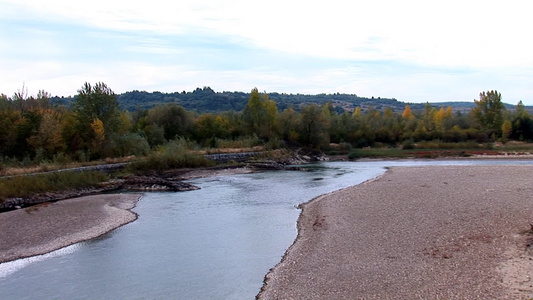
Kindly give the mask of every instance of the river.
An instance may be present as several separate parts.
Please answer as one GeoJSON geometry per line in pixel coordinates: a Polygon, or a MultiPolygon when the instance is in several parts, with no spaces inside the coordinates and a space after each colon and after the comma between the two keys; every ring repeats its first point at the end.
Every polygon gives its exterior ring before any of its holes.
{"type": "Polygon", "coordinates": [[[320,195],[357,184],[383,174],[388,166],[498,164],[533,164],[530,160],[504,161],[493,160],[489,161],[471,160],[441,161],[418,161],[336,162],[323,163],[307,166],[310,171],[272,171],[197,179],[190,182],[201,187],[200,190],[177,193],[146,193],[133,211],[139,214],[139,219],[96,239],[76,244],[45,255],[0,264],[0,299],[253,299],[261,288],[263,279],[267,272],[279,262],[287,248],[292,244],[297,234],[296,223],[300,211],[297,206],[320,195]]]}

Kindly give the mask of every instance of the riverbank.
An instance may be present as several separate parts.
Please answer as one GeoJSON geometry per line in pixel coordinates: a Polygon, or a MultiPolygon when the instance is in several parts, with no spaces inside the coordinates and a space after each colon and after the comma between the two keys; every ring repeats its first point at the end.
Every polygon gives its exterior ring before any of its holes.
{"type": "Polygon", "coordinates": [[[380,178],[349,188],[319,197],[304,205],[298,224],[298,237],[279,264],[266,276],[262,292],[258,295],[259,299],[511,299],[527,299],[533,297],[533,281],[530,277],[533,272],[533,229],[530,225],[533,221],[533,190],[530,177],[533,171],[533,166],[440,166],[392,168],[380,178]]]}
{"type": "Polygon", "coordinates": [[[106,194],[87,196],[54,202],[48,202],[23,209],[0,213],[0,263],[31,256],[43,254],[65,247],[72,244],[98,237],[114,229],[137,219],[137,215],[130,211],[140,198],[142,194],[133,193],[129,194],[106,194]]]}
{"type": "MultiPolygon", "coordinates": [[[[50,201],[16,210],[0,213],[0,263],[47,253],[79,242],[95,238],[137,219],[137,215],[131,211],[141,197],[141,193],[128,193],[124,194],[101,194],[84,196],[57,201],[50,201]]],[[[180,172],[174,180],[179,183],[184,180],[209,177],[251,173],[254,168],[240,167],[238,168],[225,168],[193,169],[180,172]]]]}

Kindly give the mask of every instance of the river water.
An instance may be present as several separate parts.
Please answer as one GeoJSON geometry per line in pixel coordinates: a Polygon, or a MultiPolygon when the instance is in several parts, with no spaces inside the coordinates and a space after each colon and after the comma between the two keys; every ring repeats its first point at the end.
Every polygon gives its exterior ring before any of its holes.
{"type": "Polygon", "coordinates": [[[320,195],[357,184],[383,174],[388,166],[498,164],[533,164],[533,161],[482,161],[478,160],[436,161],[420,161],[338,162],[322,163],[308,166],[309,171],[272,171],[215,177],[189,181],[193,184],[200,186],[200,190],[177,193],[146,193],[133,211],[139,214],[138,220],[91,241],[79,243],[45,255],[0,264],[0,299],[253,299],[261,288],[263,279],[267,272],[279,262],[287,248],[292,244],[297,235],[296,222],[300,211],[297,206],[320,195]]]}

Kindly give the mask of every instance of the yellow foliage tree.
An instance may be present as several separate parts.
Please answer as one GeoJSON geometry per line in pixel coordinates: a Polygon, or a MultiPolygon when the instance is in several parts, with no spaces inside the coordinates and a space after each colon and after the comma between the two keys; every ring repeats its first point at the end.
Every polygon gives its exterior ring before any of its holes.
{"type": "Polygon", "coordinates": [[[409,105],[406,105],[402,114],[402,118],[406,120],[410,120],[414,118],[413,112],[412,111],[409,105]]]}
{"type": "Polygon", "coordinates": [[[121,135],[123,135],[127,133],[130,129],[132,126],[132,118],[130,113],[126,111],[125,112],[121,112],[119,115],[120,122],[119,123],[117,133],[121,135]]]}
{"type": "Polygon", "coordinates": [[[505,120],[502,125],[502,136],[504,140],[508,139],[511,133],[512,129],[512,124],[509,120],[505,120]]]}
{"type": "Polygon", "coordinates": [[[95,136],[95,140],[97,144],[101,144],[105,139],[105,131],[103,122],[99,119],[97,118],[93,120],[93,121],[90,125],[93,131],[95,136]]]}
{"type": "Polygon", "coordinates": [[[445,120],[452,118],[452,110],[451,106],[448,106],[445,110],[443,106],[434,114],[434,118],[435,128],[438,132],[442,132],[446,129],[444,123],[445,125],[445,120]]]}
{"type": "Polygon", "coordinates": [[[451,118],[453,114],[452,107],[450,106],[448,106],[446,110],[445,117],[447,118],[451,118]]]}
{"type": "Polygon", "coordinates": [[[353,116],[357,118],[360,118],[362,115],[361,109],[358,105],[358,108],[357,106],[353,112],[353,116]]]}
{"type": "Polygon", "coordinates": [[[435,128],[438,132],[442,132],[444,129],[444,121],[446,117],[446,112],[444,108],[442,107],[434,114],[434,118],[435,128]]]}
{"type": "Polygon", "coordinates": [[[46,152],[45,155],[50,156],[59,151],[64,150],[65,146],[62,136],[62,126],[64,115],[62,111],[50,109],[43,109],[40,111],[42,117],[38,131],[28,139],[28,144],[29,144],[36,149],[41,148],[46,152]]]}

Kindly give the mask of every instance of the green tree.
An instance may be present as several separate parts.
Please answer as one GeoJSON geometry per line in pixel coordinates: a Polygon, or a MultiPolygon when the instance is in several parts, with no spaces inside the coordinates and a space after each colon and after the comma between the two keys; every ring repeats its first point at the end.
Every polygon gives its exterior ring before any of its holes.
{"type": "Polygon", "coordinates": [[[195,122],[195,136],[199,142],[204,142],[205,145],[208,140],[211,147],[216,147],[216,139],[225,139],[230,137],[230,121],[223,116],[206,113],[208,114],[203,114],[198,117],[195,122]]]}
{"type": "Polygon", "coordinates": [[[501,99],[501,94],[495,90],[491,91],[485,92],[480,93],[480,100],[474,100],[476,106],[472,110],[473,116],[478,123],[481,129],[485,130],[489,136],[493,135],[497,136],[501,136],[501,132],[502,126],[504,120],[504,116],[505,108],[501,99]]]}
{"type": "Polygon", "coordinates": [[[137,156],[149,154],[150,147],[146,139],[143,137],[136,133],[126,133],[126,134],[116,137],[115,141],[116,147],[114,148],[115,156],[126,156],[133,155],[137,156]]]}
{"type": "Polygon", "coordinates": [[[22,117],[17,125],[16,146],[17,156],[20,157],[31,156],[33,152],[33,148],[31,146],[28,142],[30,137],[38,132],[39,127],[41,123],[42,117],[37,111],[33,110],[26,110],[22,113],[22,117]]]}
{"type": "Polygon", "coordinates": [[[27,139],[28,142],[35,150],[42,149],[43,158],[52,158],[55,153],[63,152],[66,148],[62,135],[64,115],[64,110],[60,109],[44,109],[40,111],[42,117],[38,128],[34,135],[33,135],[27,139]]]}
{"type": "Polygon", "coordinates": [[[526,111],[522,101],[519,101],[513,114],[512,119],[512,129],[510,134],[510,138],[513,139],[522,141],[526,140],[529,141],[533,140],[533,120],[528,112],[526,111]]]}
{"type": "Polygon", "coordinates": [[[281,138],[286,141],[295,142],[299,139],[300,119],[300,115],[291,107],[282,111],[277,117],[277,122],[279,125],[281,138]]]}
{"type": "Polygon", "coordinates": [[[301,116],[301,121],[300,138],[304,145],[310,146],[317,149],[326,148],[329,143],[329,120],[325,110],[315,104],[311,104],[306,106],[302,109],[301,116]]]}
{"type": "Polygon", "coordinates": [[[243,112],[243,119],[249,131],[249,134],[255,134],[260,137],[264,137],[266,131],[268,127],[268,115],[267,110],[262,100],[257,88],[253,88],[251,92],[249,100],[243,112]]]}
{"type": "Polygon", "coordinates": [[[167,140],[171,140],[180,137],[187,137],[191,136],[192,131],[194,124],[194,119],[193,115],[182,107],[174,103],[170,103],[163,105],[157,106],[149,110],[147,114],[147,123],[151,125],[154,124],[160,127],[164,128],[164,135],[167,140]]]}
{"type": "Polygon", "coordinates": [[[267,128],[268,132],[266,134],[269,139],[277,135],[278,129],[277,119],[278,109],[275,101],[269,99],[268,94],[265,93],[263,96],[263,104],[265,108],[267,115],[267,128]]]}
{"type": "Polygon", "coordinates": [[[164,144],[167,140],[165,138],[165,131],[163,127],[156,124],[152,124],[145,126],[142,131],[146,137],[146,139],[151,147],[164,144]]]}
{"type": "Polygon", "coordinates": [[[117,99],[113,91],[104,83],[100,82],[93,85],[86,82],[79,91],[72,105],[78,125],[78,132],[83,142],[83,146],[90,147],[96,139],[102,138],[97,136],[91,125],[98,119],[103,125],[103,131],[105,134],[104,139],[108,140],[112,135],[116,133],[120,126],[120,113],[117,99]]]}
{"type": "Polygon", "coordinates": [[[21,117],[19,113],[17,113],[13,107],[13,103],[6,96],[2,94],[0,97],[0,156],[12,156],[17,154],[16,143],[17,130],[17,126],[21,121],[21,117]]]}
{"type": "Polygon", "coordinates": [[[520,100],[517,104],[515,110],[515,111],[513,114],[513,118],[519,118],[528,117],[529,115],[529,114],[525,109],[525,107],[522,101],[520,100]]]}
{"type": "Polygon", "coordinates": [[[276,115],[277,117],[278,109],[276,103],[272,100],[270,100],[268,94],[264,93],[261,97],[256,87],[251,92],[249,100],[243,111],[242,116],[244,122],[247,128],[247,134],[256,134],[259,138],[267,140],[276,137],[278,131],[277,120],[276,115]]]}
{"type": "Polygon", "coordinates": [[[507,141],[511,133],[512,129],[512,124],[510,120],[505,120],[502,125],[502,139],[503,141],[507,141]]]}

